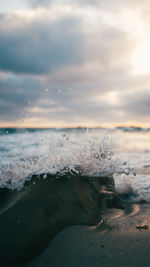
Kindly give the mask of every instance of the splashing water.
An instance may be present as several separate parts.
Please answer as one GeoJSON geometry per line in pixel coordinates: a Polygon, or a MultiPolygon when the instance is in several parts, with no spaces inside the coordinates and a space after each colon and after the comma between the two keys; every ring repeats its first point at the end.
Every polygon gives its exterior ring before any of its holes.
{"type": "Polygon", "coordinates": [[[0,153],[1,157],[0,158],[1,163],[0,168],[0,187],[6,187],[12,189],[16,189],[20,190],[23,186],[25,181],[30,178],[34,174],[49,173],[53,174],[67,172],[65,171],[79,173],[84,176],[88,176],[92,178],[97,177],[111,177],[115,174],[124,174],[124,176],[133,176],[133,171],[132,167],[129,167],[127,162],[120,159],[117,154],[113,154],[113,147],[110,139],[103,130],[93,130],[89,131],[85,130],[56,130],[50,130],[19,133],[12,135],[6,135],[0,136],[1,144],[3,143],[3,152],[0,153]]]}

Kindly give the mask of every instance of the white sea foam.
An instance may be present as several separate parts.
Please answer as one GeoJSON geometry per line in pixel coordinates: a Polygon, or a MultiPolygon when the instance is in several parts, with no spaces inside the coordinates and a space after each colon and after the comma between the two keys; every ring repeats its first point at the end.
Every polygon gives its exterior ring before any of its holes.
{"type": "Polygon", "coordinates": [[[83,175],[95,177],[113,176],[114,173],[121,173],[130,174],[130,169],[127,164],[121,161],[117,156],[113,154],[111,141],[109,137],[105,135],[102,131],[92,131],[90,132],[78,130],[69,132],[61,131],[52,131],[18,134],[3,136],[3,147],[7,148],[3,157],[1,157],[0,178],[0,186],[3,187],[16,188],[20,189],[24,183],[25,180],[34,173],[38,174],[43,173],[49,173],[54,174],[66,171],[73,171],[77,173],[79,172],[83,175]]]}
{"type": "Polygon", "coordinates": [[[116,190],[120,193],[126,193],[131,191],[131,187],[142,198],[150,201],[150,180],[148,176],[140,175],[134,176],[136,169],[141,168],[150,164],[150,156],[149,133],[127,133],[114,129],[108,131],[100,130],[61,130],[57,129],[57,130],[38,131],[4,135],[0,136],[0,187],[5,187],[13,189],[17,188],[18,190],[22,188],[25,182],[32,174],[49,173],[54,174],[66,171],[74,172],[91,177],[98,177],[113,176],[115,180],[116,190]]]}

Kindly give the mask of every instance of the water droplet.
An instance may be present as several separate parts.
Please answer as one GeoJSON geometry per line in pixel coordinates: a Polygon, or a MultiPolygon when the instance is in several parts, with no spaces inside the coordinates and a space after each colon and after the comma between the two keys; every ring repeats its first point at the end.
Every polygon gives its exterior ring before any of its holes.
{"type": "Polygon", "coordinates": [[[20,117],[23,117],[25,113],[24,111],[20,113],[20,117]]]}
{"type": "Polygon", "coordinates": [[[47,178],[47,174],[44,174],[43,177],[43,179],[46,179],[47,178]]]}

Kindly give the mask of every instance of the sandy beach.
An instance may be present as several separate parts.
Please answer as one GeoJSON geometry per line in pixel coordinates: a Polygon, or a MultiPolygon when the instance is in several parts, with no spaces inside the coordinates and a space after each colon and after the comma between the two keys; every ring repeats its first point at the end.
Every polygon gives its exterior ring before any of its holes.
{"type": "Polygon", "coordinates": [[[82,266],[86,267],[103,266],[149,266],[150,254],[149,255],[150,243],[150,224],[149,211],[150,205],[144,201],[134,203],[130,203],[127,195],[123,195],[119,196],[115,191],[113,178],[104,177],[93,179],[72,174],[67,173],[63,176],[59,176],[47,175],[47,179],[43,179],[44,174],[39,177],[34,175],[31,180],[26,182],[24,187],[21,191],[1,189],[0,195],[1,199],[0,216],[0,234],[1,238],[0,243],[0,260],[3,265],[8,267],[13,266],[18,267],[22,266],[31,267],[46,267],[50,266],[55,267],[78,267],[82,266]]]}
{"type": "Polygon", "coordinates": [[[104,222],[92,227],[84,226],[74,226],[67,228],[58,234],[39,257],[25,266],[28,267],[50,267],[48,266],[57,267],[76,267],[119,266],[150,266],[150,229],[137,229],[137,226],[149,225],[150,221],[149,212],[150,204],[146,204],[142,205],[136,205],[130,214],[125,214],[115,209],[111,210],[111,214],[105,215],[104,222]]]}
{"type": "MultiPolygon", "coordinates": [[[[139,203],[131,204],[127,202],[123,202],[124,209],[108,208],[103,202],[103,206],[101,210],[101,220],[97,225],[91,226],[77,225],[66,228],[55,236],[48,246],[41,254],[41,255],[26,265],[26,267],[79,267],[118,266],[134,266],[132,267],[150,266],[150,216],[149,212],[150,208],[150,203],[139,203]]],[[[149,168],[144,169],[139,169],[137,174],[147,174],[149,168]]],[[[124,196],[125,199],[128,196],[124,196]]]]}

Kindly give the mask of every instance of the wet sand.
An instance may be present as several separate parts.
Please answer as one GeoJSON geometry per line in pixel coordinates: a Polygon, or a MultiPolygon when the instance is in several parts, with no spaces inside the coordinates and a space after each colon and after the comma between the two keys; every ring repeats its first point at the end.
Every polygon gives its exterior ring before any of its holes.
{"type": "Polygon", "coordinates": [[[120,199],[115,191],[113,178],[99,178],[93,179],[86,177],[75,176],[74,174],[67,174],[63,177],[54,177],[48,174],[47,179],[43,179],[44,174],[39,177],[33,176],[31,180],[26,182],[25,186],[20,192],[1,189],[0,194],[0,262],[2,266],[9,267],[19,267],[23,266],[30,267],[60,267],[76,267],[115,266],[150,266],[150,204],[144,203],[129,204],[127,195],[120,199]]]}
{"type": "Polygon", "coordinates": [[[124,212],[114,209],[109,213],[107,210],[107,214],[103,215],[104,219],[103,223],[100,223],[96,226],[74,226],[67,228],[58,234],[41,255],[26,266],[27,267],[78,267],[119,266],[117,267],[123,266],[146,267],[150,266],[150,228],[146,229],[137,229],[137,226],[141,226],[146,225],[150,227],[150,204],[143,204],[141,205],[136,205],[130,210],[127,208],[124,212]]]}
{"type": "Polygon", "coordinates": [[[37,256],[46,248],[57,233],[72,225],[96,225],[101,219],[101,210],[107,200],[110,205],[115,205],[120,207],[120,203],[119,199],[114,192],[108,190],[113,189],[113,180],[106,177],[103,179],[101,178],[95,182],[90,181],[88,177],[75,176],[74,174],[67,173],[63,176],[59,176],[47,175],[47,179],[43,179],[44,174],[39,177],[35,176],[32,176],[31,180],[27,182],[22,190],[18,192],[17,190],[12,191],[5,188],[0,190],[0,262],[2,266],[12,267],[18,267],[23,266],[28,262],[37,256]],[[107,191],[107,193],[103,192],[104,187],[107,191]]]}
{"type": "MultiPolygon", "coordinates": [[[[95,226],[75,226],[69,227],[56,235],[56,236],[49,245],[41,254],[41,255],[29,263],[26,267],[80,267],[97,267],[102,266],[106,267],[119,266],[146,267],[150,267],[150,203],[139,203],[131,204],[127,201],[123,202],[124,209],[108,208],[108,206],[103,204],[101,211],[101,216],[102,220],[95,226]]],[[[138,169],[138,174],[149,174],[150,168],[144,168],[139,170],[138,169]]],[[[128,196],[124,196],[124,200],[128,198],[128,196]]]]}

